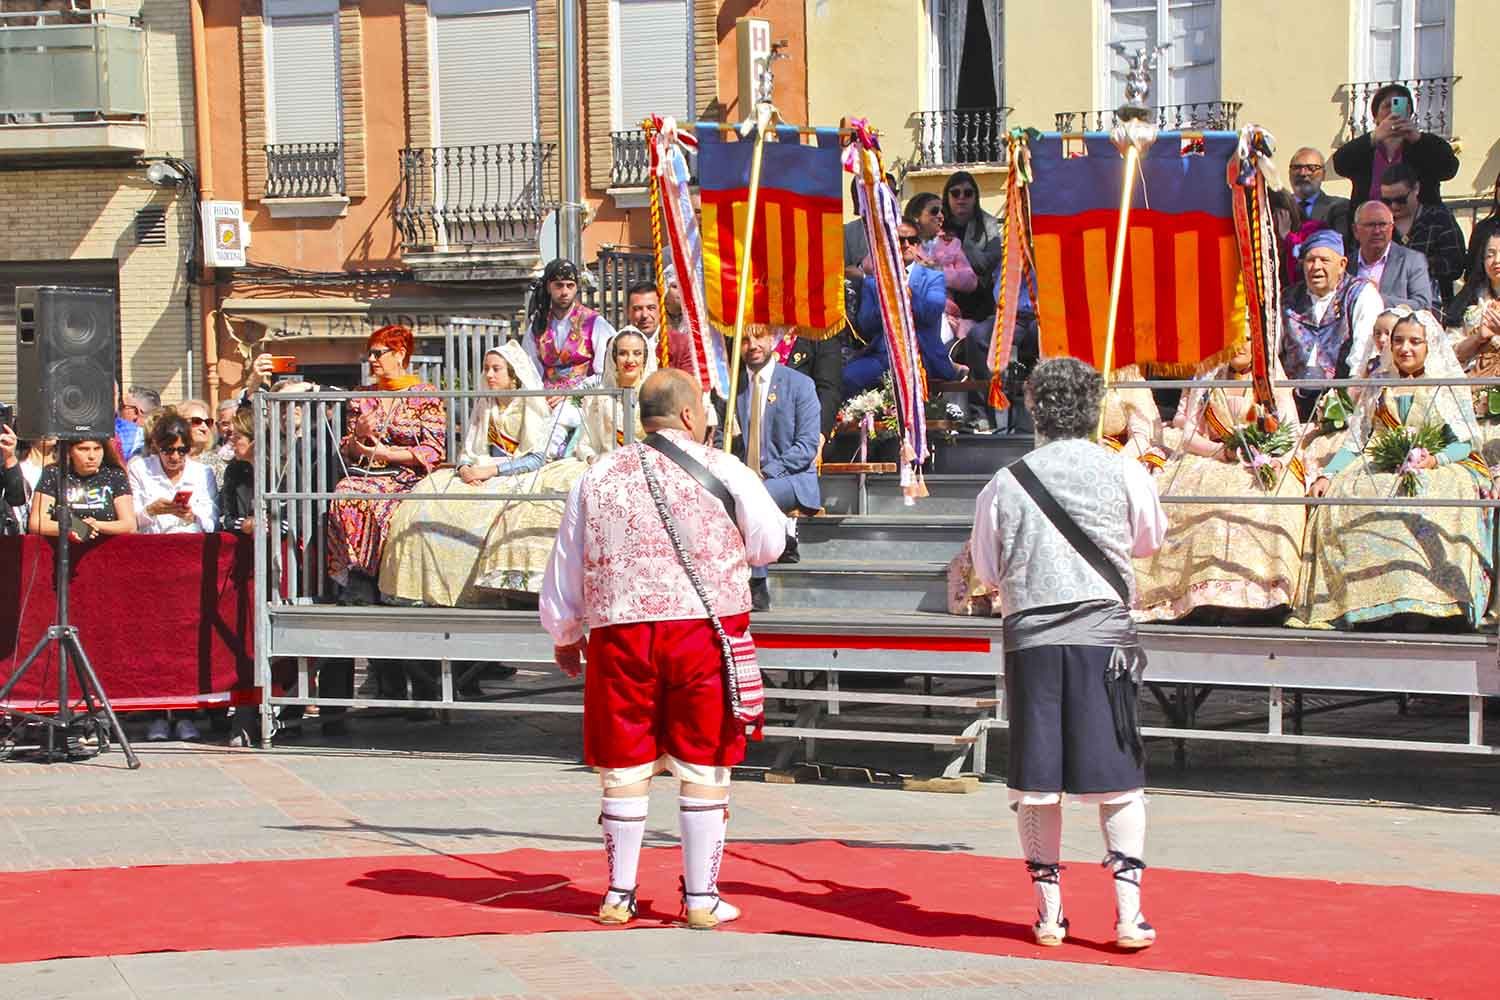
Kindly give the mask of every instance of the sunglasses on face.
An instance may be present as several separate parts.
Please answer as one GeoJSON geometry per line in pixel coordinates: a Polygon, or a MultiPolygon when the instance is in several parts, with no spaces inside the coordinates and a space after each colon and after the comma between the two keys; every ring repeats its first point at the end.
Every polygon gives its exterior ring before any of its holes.
{"type": "Polygon", "coordinates": [[[944,213],[939,205],[933,205],[928,208],[924,214],[940,216],[944,213]]]}
{"type": "Polygon", "coordinates": [[[195,427],[211,426],[214,422],[208,418],[204,417],[193,416],[188,418],[189,423],[195,427]]]}
{"type": "Polygon", "coordinates": [[[174,447],[166,447],[161,449],[162,455],[176,455],[185,456],[189,454],[192,449],[188,446],[176,446],[174,447]]]}
{"type": "Polygon", "coordinates": [[[367,354],[368,361],[377,362],[386,354],[391,353],[393,349],[389,348],[376,348],[370,350],[367,354]]]}
{"type": "Polygon", "coordinates": [[[949,191],[950,197],[957,198],[971,198],[975,196],[976,192],[974,188],[954,188],[949,191]]]}
{"type": "Polygon", "coordinates": [[[902,246],[917,245],[921,243],[920,237],[916,236],[900,236],[900,242],[902,246]]]}
{"type": "Polygon", "coordinates": [[[1410,191],[1406,194],[1393,197],[1381,197],[1378,200],[1389,207],[1395,207],[1403,205],[1407,203],[1410,196],[1410,191]]]}

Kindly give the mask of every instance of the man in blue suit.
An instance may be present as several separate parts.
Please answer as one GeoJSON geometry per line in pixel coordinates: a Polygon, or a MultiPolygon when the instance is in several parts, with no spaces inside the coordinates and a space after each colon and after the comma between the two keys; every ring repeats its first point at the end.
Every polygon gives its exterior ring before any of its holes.
{"type": "MultiPolygon", "coordinates": [[[[777,362],[775,330],[757,328],[746,332],[741,352],[746,367],[736,403],[735,452],[751,469],[760,475],[768,492],[784,512],[814,513],[821,508],[821,495],[815,465],[820,442],[821,408],[813,379],[777,362]]],[[[752,567],[751,592],[753,610],[770,610],[766,567],[752,567]]],[[[780,562],[798,562],[794,519],[788,518],[786,548],[780,562]]]]}
{"type": "MultiPolygon", "coordinates": [[[[967,376],[968,368],[953,364],[942,338],[942,326],[947,298],[945,279],[942,270],[922,258],[921,241],[914,226],[904,221],[898,227],[907,274],[913,319],[919,348],[928,379],[936,381],[959,381],[967,376]]],[[[880,383],[890,364],[874,278],[866,275],[855,326],[869,345],[844,365],[843,388],[846,398],[874,387],[880,383]]]]}

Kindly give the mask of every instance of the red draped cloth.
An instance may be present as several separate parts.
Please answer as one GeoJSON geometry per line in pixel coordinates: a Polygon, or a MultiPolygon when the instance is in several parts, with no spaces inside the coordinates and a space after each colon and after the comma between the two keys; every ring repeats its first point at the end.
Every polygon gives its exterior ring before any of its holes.
{"type": "MultiPolygon", "coordinates": [[[[89,659],[117,711],[221,705],[251,701],[253,684],[254,568],[253,548],[249,538],[228,534],[118,535],[71,547],[70,615],[89,659]]],[[[0,538],[0,683],[8,679],[55,620],[57,607],[54,579],[55,539],[24,536],[0,538]]],[[[32,666],[5,704],[22,710],[57,700],[57,658],[54,647],[32,666]]],[[[70,680],[70,690],[76,699],[78,686],[70,680]]]]}

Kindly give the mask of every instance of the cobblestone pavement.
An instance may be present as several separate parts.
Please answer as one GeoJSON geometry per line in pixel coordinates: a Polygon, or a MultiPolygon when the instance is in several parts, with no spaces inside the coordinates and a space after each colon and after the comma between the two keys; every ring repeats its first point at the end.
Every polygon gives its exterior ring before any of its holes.
{"type": "MultiPolygon", "coordinates": [[[[358,718],[349,737],[322,741],[315,720],[271,753],[163,743],[140,747],[146,767],[129,773],[118,753],[72,765],[0,764],[0,869],[12,870],[439,852],[489,852],[514,848],[587,849],[597,844],[595,778],[580,765],[576,717],[468,715],[447,724],[358,718]]],[[[1021,997],[1127,996],[1260,998],[1353,995],[1281,985],[850,942],[740,934],[693,935],[667,929],[588,933],[396,941],[377,944],[69,960],[8,967],[0,977],[0,998],[90,997],[105,1000],[167,996],[263,997],[704,996],[728,991],[764,996],[979,997],[1003,991],[1021,997]]],[[[1252,746],[1191,746],[1185,771],[1174,768],[1171,744],[1153,744],[1149,860],[1158,865],[1498,893],[1500,877],[1493,846],[1500,831],[1500,761],[1374,752],[1335,752],[1252,746]]],[[[998,779],[965,796],[905,792],[886,784],[765,784],[751,769],[735,787],[734,837],[744,839],[827,838],[1015,857],[1015,828],[998,779]]],[[[1093,810],[1069,806],[1065,823],[1064,860],[1096,861],[1102,851],[1093,810]]],[[[922,770],[918,756],[863,747],[833,747],[828,752],[884,772],[922,770]]],[[[676,843],[673,791],[659,782],[646,842],[676,843]]],[[[133,919],[128,899],[98,920],[133,919]]],[[[760,747],[748,763],[765,764],[771,751],[760,747]]],[[[1003,769],[1003,736],[991,759],[1003,769]]]]}

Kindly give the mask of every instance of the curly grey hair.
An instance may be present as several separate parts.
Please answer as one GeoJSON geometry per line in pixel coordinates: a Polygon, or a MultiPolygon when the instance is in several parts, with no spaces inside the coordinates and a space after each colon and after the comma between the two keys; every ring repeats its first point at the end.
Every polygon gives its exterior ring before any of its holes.
{"type": "Polygon", "coordinates": [[[1072,358],[1057,358],[1042,362],[1032,372],[1027,382],[1027,401],[1038,435],[1048,440],[1091,437],[1096,433],[1103,393],[1103,381],[1099,372],[1089,365],[1072,358]]]}

